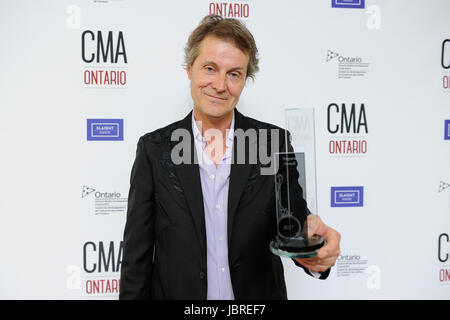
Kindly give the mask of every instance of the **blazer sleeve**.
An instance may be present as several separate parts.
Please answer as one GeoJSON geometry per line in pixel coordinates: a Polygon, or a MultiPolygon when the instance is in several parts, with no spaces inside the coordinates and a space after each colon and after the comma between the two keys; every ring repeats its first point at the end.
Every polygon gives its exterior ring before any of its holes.
{"type": "Polygon", "coordinates": [[[144,136],[140,138],[137,147],[136,157],[131,171],[130,186],[128,200],[127,217],[124,231],[123,242],[123,257],[122,261],[119,299],[151,299],[151,277],[153,264],[154,236],[154,199],[153,176],[151,163],[147,153],[144,136]]]}
{"type": "MultiPolygon", "coordinates": [[[[303,193],[301,186],[298,182],[299,174],[297,169],[293,169],[293,170],[289,172],[289,176],[293,177],[293,179],[290,179],[290,188],[298,190],[295,194],[299,195],[298,199],[296,199],[299,206],[293,211],[297,213],[297,217],[300,219],[302,226],[303,226],[307,216],[311,213],[307,207],[307,204],[302,195],[303,193]]],[[[287,147],[288,152],[295,152],[291,143],[291,136],[290,132],[286,130],[287,138],[287,142],[288,146],[287,147]]],[[[315,276],[311,274],[310,270],[300,264],[294,259],[292,259],[296,266],[303,268],[306,273],[313,277],[315,276]]],[[[319,279],[323,280],[327,278],[330,272],[331,268],[330,268],[325,271],[320,273],[319,279]]]]}

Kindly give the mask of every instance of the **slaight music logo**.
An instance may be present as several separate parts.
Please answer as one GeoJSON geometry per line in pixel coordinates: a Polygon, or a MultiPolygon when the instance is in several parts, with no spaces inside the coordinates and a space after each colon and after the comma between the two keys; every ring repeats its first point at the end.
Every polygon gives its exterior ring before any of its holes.
{"type": "Polygon", "coordinates": [[[331,207],[363,207],[364,203],[364,186],[335,186],[331,188],[331,207]]]}
{"type": "Polygon", "coordinates": [[[123,119],[87,119],[87,141],[123,141],[123,119]]]}
{"type": "Polygon", "coordinates": [[[370,64],[358,56],[345,56],[338,53],[334,51],[328,49],[326,56],[326,63],[330,62],[337,61],[338,69],[338,79],[348,79],[365,77],[369,70],[370,64]]]}
{"type": "Polygon", "coordinates": [[[332,8],[345,8],[360,9],[364,9],[365,7],[365,0],[332,0],[331,2],[332,8]]]}
{"type": "Polygon", "coordinates": [[[248,19],[250,14],[250,5],[248,0],[233,1],[227,0],[226,1],[216,2],[209,2],[209,14],[219,15],[225,18],[248,19]]]}
{"type": "Polygon", "coordinates": [[[445,120],[444,123],[444,140],[450,140],[450,120],[445,120]]]}
{"type": "Polygon", "coordinates": [[[122,31],[115,32],[111,31],[91,30],[84,30],[81,34],[81,59],[86,65],[83,71],[83,83],[86,88],[124,88],[127,84],[127,73],[126,66],[128,62],[124,35],[122,31]]]}
{"type": "Polygon", "coordinates": [[[368,120],[364,103],[358,104],[352,103],[351,105],[343,103],[330,103],[327,108],[327,129],[330,136],[328,144],[328,152],[330,156],[337,157],[365,157],[368,152],[368,120]]]}

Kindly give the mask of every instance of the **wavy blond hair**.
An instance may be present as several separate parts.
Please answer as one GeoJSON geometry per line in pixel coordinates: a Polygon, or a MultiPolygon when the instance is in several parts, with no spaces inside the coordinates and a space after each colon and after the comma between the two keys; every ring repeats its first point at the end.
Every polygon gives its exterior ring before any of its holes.
{"type": "Polygon", "coordinates": [[[249,55],[249,60],[247,70],[246,78],[250,78],[254,79],[255,73],[259,70],[258,63],[258,52],[255,41],[251,33],[243,23],[236,19],[230,18],[226,18],[216,15],[209,15],[204,17],[198,26],[190,35],[185,50],[185,67],[192,66],[199,53],[200,42],[208,35],[212,35],[220,39],[232,41],[237,48],[249,55]]]}

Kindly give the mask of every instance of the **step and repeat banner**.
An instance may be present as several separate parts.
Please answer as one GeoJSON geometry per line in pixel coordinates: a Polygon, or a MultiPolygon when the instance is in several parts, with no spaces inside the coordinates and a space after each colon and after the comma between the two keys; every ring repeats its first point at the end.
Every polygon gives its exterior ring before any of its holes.
{"type": "Polygon", "coordinates": [[[184,117],[193,107],[187,75],[183,67],[183,50],[190,33],[204,16],[211,13],[241,19],[254,35],[259,50],[260,68],[255,80],[247,83],[237,107],[244,115],[290,129],[295,142],[314,128],[316,212],[329,225],[342,233],[341,253],[327,280],[314,279],[295,266],[291,260],[283,258],[289,299],[450,299],[450,0],[372,0],[236,0],[148,1],[114,0],[47,1],[1,0],[0,5],[0,196],[0,299],[117,299],[120,286],[123,230],[125,225],[130,174],[140,136],[184,117]],[[303,118],[301,110],[312,110],[313,118],[303,118]]]}

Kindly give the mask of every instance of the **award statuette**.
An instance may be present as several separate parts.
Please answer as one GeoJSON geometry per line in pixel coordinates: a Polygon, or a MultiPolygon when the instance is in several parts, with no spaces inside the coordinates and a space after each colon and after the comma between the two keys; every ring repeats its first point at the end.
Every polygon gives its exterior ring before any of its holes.
{"type": "Polygon", "coordinates": [[[299,211],[307,209],[301,204],[304,201],[302,193],[306,193],[305,178],[304,153],[296,152],[275,153],[275,160],[278,164],[278,170],[275,176],[275,196],[277,220],[277,234],[270,244],[270,248],[271,252],[282,257],[295,258],[300,258],[317,257],[317,251],[325,244],[325,239],[319,235],[307,235],[306,214],[299,211]],[[298,178],[298,183],[291,180],[298,178]],[[303,191],[299,188],[295,185],[302,187],[303,191]]]}

